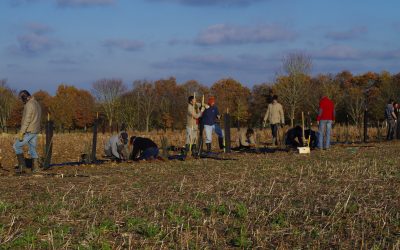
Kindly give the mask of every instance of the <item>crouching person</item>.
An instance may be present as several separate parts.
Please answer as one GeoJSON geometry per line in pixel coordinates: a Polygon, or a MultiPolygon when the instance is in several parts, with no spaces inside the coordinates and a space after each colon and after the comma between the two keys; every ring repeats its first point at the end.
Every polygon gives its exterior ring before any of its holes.
{"type": "Polygon", "coordinates": [[[140,137],[132,136],[130,139],[130,146],[132,149],[130,157],[131,160],[139,161],[142,160],[151,160],[158,159],[159,149],[156,143],[151,140],[151,139],[140,137]]]}
{"type": "Polygon", "coordinates": [[[242,129],[240,130],[239,139],[239,146],[231,150],[245,150],[250,149],[256,147],[255,134],[253,129],[249,128],[247,129],[242,129]]]}
{"type": "Polygon", "coordinates": [[[128,135],[126,132],[122,132],[118,134],[113,136],[107,141],[105,145],[105,149],[104,149],[106,157],[110,157],[113,160],[122,161],[127,160],[128,153],[127,155],[126,147],[128,143],[128,135]]]}
{"type": "MultiPolygon", "coordinates": [[[[308,143],[304,143],[302,132],[303,134],[302,128],[301,126],[297,126],[288,130],[285,136],[285,145],[293,148],[302,147],[308,143]]],[[[309,146],[312,148],[316,148],[318,145],[318,132],[316,132],[310,129],[306,129],[304,132],[305,134],[305,138],[306,142],[310,138],[310,142],[309,146]]]]}

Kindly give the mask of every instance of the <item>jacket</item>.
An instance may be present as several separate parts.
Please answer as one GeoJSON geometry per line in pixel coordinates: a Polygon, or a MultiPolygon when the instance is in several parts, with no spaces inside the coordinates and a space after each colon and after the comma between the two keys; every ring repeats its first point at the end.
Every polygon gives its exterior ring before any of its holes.
{"type": "Polygon", "coordinates": [[[29,133],[39,133],[40,131],[41,116],[42,112],[40,104],[35,100],[33,96],[31,96],[30,100],[25,104],[22,117],[20,134],[21,132],[22,134],[29,133]]]}
{"type": "Polygon", "coordinates": [[[255,139],[254,135],[252,135],[248,138],[246,135],[247,133],[247,129],[241,129],[240,131],[239,140],[239,144],[240,146],[244,146],[246,147],[251,145],[255,145],[255,139]]]}
{"type": "Polygon", "coordinates": [[[188,104],[187,113],[187,121],[186,126],[190,128],[197,128],[197,119],[201,117],[202,113],[197,110],[192,104],[188,104]]]}
{"type": "Polygon", "coordinates": [[[326,120],[334,121],[335,119],[335,113],[334,104],[332,100],[325,96],[320,100],[319,107],[319,113],[317,117],[317,121],[326,120]]]}
{"type": "Polygon", "coordinates": [[[285,121],[283,108],[281,104],[277,102],[276,103],[272,103],[268,105],[267,111],[264,118],[264,121],[268,121],[271,124],[277,124],[282,123],[280,124],[285,124],[285,121]]]}

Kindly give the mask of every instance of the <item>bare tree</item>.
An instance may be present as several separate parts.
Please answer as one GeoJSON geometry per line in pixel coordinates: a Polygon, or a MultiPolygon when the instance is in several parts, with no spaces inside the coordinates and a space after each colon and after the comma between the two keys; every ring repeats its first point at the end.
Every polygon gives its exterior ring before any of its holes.
{"type": "Polygon", "coordinates": [[[123,83],[121,79],[102,79],[93,83],[93,93],[102,106],[109,122],[110,127],[114,121],[116,117],[116,111],[119,105],[120,98],[122,94],[126,91],[126,87],[123,83]]]}
{"type": "Polygon", "coordinates": [[[275,89],[280,99],[289,113],[288,115],[291,121],[291,126],[293,126],[296,113],[301,105],[303,105],[305,97],[310,90],[307,86],[310,80],[309,75],[311,71],[312,67],[312,60],[310,56],[304,53],[299,52],[297,53],[291,53],[284,57],[282,61],[282,69],[286,74],[288,76],[279,76],[275,89]]]}
{"type": "Polygon", "coordinates": [[[143,81],[135,81],[134,84],[134,92],[136,92],[138,97],[139,104],[139,108],[140,112],[144,115],[145,119],[145,122],[146,132],[149,132],[151,118],[153,114],[157,107],[157,94],[155,88],[155,86],[153,82],[143,81]]]}
{"type": "Polygon", "coordinates": [[[7,122],[11,115],[11,113],[16,102],[15,91],[12,90],[8,87],[6,79],[0,79],[0,128],[4,131],[6,130],[7,126],[7,122]]]}

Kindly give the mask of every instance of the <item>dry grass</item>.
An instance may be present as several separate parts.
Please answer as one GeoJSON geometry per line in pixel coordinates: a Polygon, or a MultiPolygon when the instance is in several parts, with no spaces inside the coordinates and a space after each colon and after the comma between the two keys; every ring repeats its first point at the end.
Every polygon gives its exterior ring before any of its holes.
{"type": "MultiPolygon", "coordinates": [[[[259,248],[300,249],[306,248],[319,249],[400,249],[400,142],[393,142],[354,147],[336,146],[328,151],[315,151],[309,156],[283,152],[268,154],[233,154],[228,156],[238,160],[218,161],[210,159],[143,163],[131,163],[54,168],[48,172],[63,174],[58,176],[22,177],[14,176],[4,170],[1,171],[0,208],[0,248],[11,249],[29,248],[34,249],[180,249],[184,248],[193,249],[259,248]]],[[[75,160],[85,147],[81,140],[90,142],[90,135],[56,135],[54,143],[55,162],[75,160]]],[[[0,138],[4,167],[14,163],[11,150],[12,138],[5,136],[0,138]]],[[[170,136],[170,143],[182,142],[183,133],[170,136]]],[[[268,136],[269,131],[260,132],[260,138],[268,136]]],[[[161,134],[151,136],[156,139],[160,138],[161,134]]],[[[100,146],[104,138],[100,135],[100,146]]]]}

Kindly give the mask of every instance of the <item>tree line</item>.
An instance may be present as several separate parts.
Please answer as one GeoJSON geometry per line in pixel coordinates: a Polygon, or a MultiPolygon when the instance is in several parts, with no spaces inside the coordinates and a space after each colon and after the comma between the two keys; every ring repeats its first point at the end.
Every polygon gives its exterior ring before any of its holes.
{"type": "MultiPolygon", "coordinates": [[[[268,104],[271,100],[273,95],[277,95],[285,110],[285,115],[292,126],[301,122],[301,112],[309,113],[313,121],[317,115],[320,96],[327,95],[334,101],[336,106],[337,122],[341,123],[346,122],[360,126],[364,118],[365,109],[368,109],[369,121],[384,121],[384,107],[389,99],[400,100],[400,73],[393,75],[385,71],[378,73],[371,72],[355,75],[348,71],[344,71],[336,74],[321,74],[314,76],[310,76],[311,60],[305,56],[291,55],[283,60],[283,73],[279,74],[274,82],[254,85],[251,89],[231,77],[216,81],[210,88],[194,80],[178,83],[174,77],[155,81],[139,80],[133,82],[130,86],[126,86],[121,79],[102,79],[93,83],[91,91],[80,89],[70,85],[64,84],[59,85],[55,95],[51,96],[48,92],[41,90],[33,94],[42,106],[44,124],[49,114],[57,130],[61,131],[83,129],[91,127],[98,116],[106,128],[124,124],[129,129],[147,131],[154,129],[181,129],[185,127],[186,117],[187,97],[196,93],[197,101],[201,101],[203,94],[206,99],[211,95],[216,97],[216,103],[221,113],[229,112],[232,118],[233,126],[243,126],[260,127],[268,104]]],[[[19,127],[23,108],[23,104],[17,99],[17,92],[7,85],[7,80],[3,78],[0,82],[0,128],[3,132],[11,128],[19,127]]]]}

